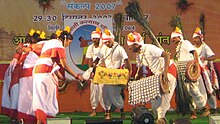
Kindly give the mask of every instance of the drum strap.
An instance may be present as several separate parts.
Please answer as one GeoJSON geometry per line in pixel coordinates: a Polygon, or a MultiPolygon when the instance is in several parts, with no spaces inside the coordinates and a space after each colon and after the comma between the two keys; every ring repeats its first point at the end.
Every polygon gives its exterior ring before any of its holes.
{"type": "MultiPolygon", "coordinates": [[[[111,51],[108,55],[101,59],[102,62],[106,59],[108,58],[106,57],[108,57],[113,53],[117,46],[119,46],[119,44],[117,44],[111,51]]],[[[97,64],[98,67],[101,63],[99,64],[97,64]]]]}
{"type": "MultiPolygon", "coordinates": [[[[143,60],[145,51],[144,49],[143,54],[141,58],[140,62],[139,66],[140,65],[137,69],[137,71],[134,78],[135,78],[135,81],[137,79],[140,69],[140,67],[142,67],[143,60]]],[[[147,59],[146,61],[149,66],[147,59]]]]}

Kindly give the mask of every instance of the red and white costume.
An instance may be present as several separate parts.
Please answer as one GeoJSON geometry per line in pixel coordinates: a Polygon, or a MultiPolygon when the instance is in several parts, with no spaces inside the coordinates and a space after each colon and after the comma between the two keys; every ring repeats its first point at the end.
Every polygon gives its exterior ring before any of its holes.
{"type": "Polygon", "coordinates": [[[55,117],[59,110],[57,98],[58,96],[57,92],[58,82],[57,78],[54,73],[58,68],[54,68],[57,62],[58,64],[60,59],[64,59],[66,57],[65,53],[65,49],[63,46],[61,41],[56,39],[52,39],[45,42],[45,43],[42,49],[40,57],[38,59],[34,68],[33,75],[33,109],[38,120],[39,120],[46,124],[46,118],[49,117],[55,117]]]}
{"type": "MultiPolygon", "coordinates": [[[[22,119],[24,123],[36,123],[36,117],[35,117],[32,105],[33,98],[33,79],[32,72],[39,55],[40,55],[41,50],[40,49],[38,50],[39,49],[30,51],[26,57],[26,58],[23,63],[22,66],[21,74],[19,78],[19,90],[18,107],[18,119],[20,120],[22,119]]],[[[42,47],[45,41],[42,41],[37,43],[37,44],[41,44],[42,47]]],[[[31,48],[31,45],[30,46],[31,48]]]]}
{"type": "MultiPolygon", "coordinates": [[[[19,62],[20,54],[15,54],[13,59],[10,63],[10,64],[5,72],[3,84],[2,98],[1,113],[2,114],[10,117],[10,112],[12,99],[11,99],[12,94],[10,94],[10,91],[12,90],[9,90],[12,76],[12,72],[13,72],[17,64],[19,64],[19,62]]],[[[17,88],[14,89],[18,90],[18,86],[17,88]]]]}

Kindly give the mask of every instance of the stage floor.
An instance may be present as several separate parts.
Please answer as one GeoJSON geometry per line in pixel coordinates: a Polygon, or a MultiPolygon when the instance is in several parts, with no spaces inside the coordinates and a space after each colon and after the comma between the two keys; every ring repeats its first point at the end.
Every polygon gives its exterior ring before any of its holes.
{"type": "MultiPolygon", "coordinates": [[[[104,113],[102,112],[98,112],[97,116],[93,117],[89,117],[88,115],[90,114],[87,112],[74,112],[72,113],[60,113],[55,117],[58,118],[71,118],[72,120],[72,124],[85,124],[85,121],[88,120],[103,120],[104,118],[104,113]]],[[[184,116],[179,115],[172,111],[171,111],[167,113],[167,117],[166,115],[168,121],[172,119],[175,120],[181,118],[186,118],[190,117],[188,115],[183,117],[184,116]]],[[[190,121],[194,124],[208,124],[208,117],[200,117],[199,113],[198,115],[198,119],[190,121]]],[[[0,116],[0,124],[10,124],[10,120],[7,116],[1,115],[0,116]]],[[[130,112],[126,112],[126,118],[127,119],[123,120],[123,124],[131,124],[131,119],[130,112]]],[[[112,118],[114,119],[118,119],[120,118],[120,114],[117,112],[113,112],[112,114],[112,118]]]]}

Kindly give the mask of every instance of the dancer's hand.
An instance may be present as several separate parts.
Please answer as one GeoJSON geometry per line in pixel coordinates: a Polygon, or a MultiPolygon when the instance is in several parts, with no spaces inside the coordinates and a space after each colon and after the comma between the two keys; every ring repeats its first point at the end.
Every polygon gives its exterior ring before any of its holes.
{"type": "Polygon", "coordinates": [[[82,75],[81,74],[77,74],[77,75],[76,79],[80,80],[82,83],[84,79],[82,75]]]}

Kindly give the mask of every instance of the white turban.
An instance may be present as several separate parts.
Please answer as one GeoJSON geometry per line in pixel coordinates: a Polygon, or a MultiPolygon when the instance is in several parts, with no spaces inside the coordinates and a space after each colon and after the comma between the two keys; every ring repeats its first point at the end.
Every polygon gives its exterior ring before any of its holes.
{"type": "Polygon", "coordinates": [[[127,36],[127,42],[128,46],[133,45],[135,43],[141,45],[145,44],[144,43],[144,41],[142,37],[139,33],[135,32],[131,32],[133,33],[129,33],[127,36]]]}
{"type": "Polygon", "coordinates": [[[183,40],[183,35],[181,30],[177,27],[176,26],[175,32],[174,30],[171,34],[171,39],[175,37],[180,37],[181,40],[183,40]]]}
{"type": "Polygon", "coordinates": [[[203,40],[203,34],[201,33],[201,29],[198,27],[197,27],[194,33],[192,38],[198,37],[202,38],[200,39],[203,40]]]}
{"type": "Polygon", "coordinates": [[[114,40],[115,37],[114,36],[111,32],[110,30],[106,29],[105,29],[104,33],[102,35],[102,42],[106,42],[112,40],[114,40]]]}
{"type": "Polygon", "coordinates": [[[96,26],[96,30],[91,33],[91,39],[96,38],[101,38],[102,33],[100,29],[97,27],[96,26]]]}

